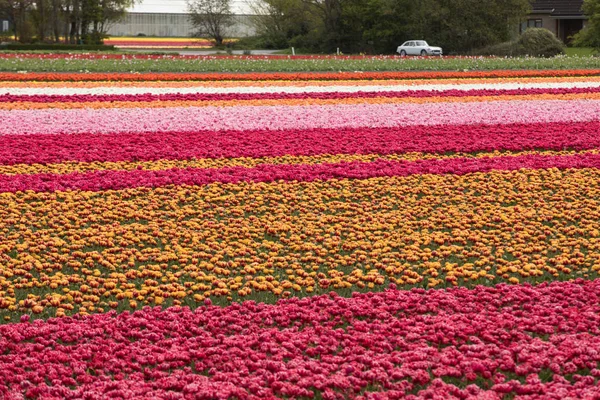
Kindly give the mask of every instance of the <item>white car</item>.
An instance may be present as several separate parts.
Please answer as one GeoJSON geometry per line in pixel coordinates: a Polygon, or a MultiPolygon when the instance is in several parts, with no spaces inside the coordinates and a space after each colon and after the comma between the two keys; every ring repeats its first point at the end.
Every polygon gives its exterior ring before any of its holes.
{"type": "Polygon", "coordinates": [[[402,56],[411,55],[418,55],[422,56],[431,55],[442,55],[442,48],[438,47],[429,46],[426,41],[418,40],[407,41],[397,48],[397,52],[402,56]]]}

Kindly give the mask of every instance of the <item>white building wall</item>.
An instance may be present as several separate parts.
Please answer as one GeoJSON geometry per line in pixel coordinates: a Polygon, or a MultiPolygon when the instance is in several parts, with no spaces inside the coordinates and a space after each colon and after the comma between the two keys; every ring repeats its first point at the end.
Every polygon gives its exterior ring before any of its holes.
{"type": "MultiPolygon", "coordinates": [[[[188,14],[178,13],[132,13],[127,14],[122,20],[117,23],[112,24],[107,33],[112,36],[136,36],[139,34],[145,34],[146,36],[167,37],[190,37],[193,30],[188,14]]],[[[255,35],[255,30],[250,21],[251,16],[245,15],[234,15],[234,23],[227,31],[227,37],[243,37],[255,35]]]]}

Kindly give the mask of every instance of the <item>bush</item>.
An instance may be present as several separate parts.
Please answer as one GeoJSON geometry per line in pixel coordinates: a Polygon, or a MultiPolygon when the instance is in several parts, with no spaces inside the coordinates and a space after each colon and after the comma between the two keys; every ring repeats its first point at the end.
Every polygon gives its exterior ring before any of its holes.
{"type": "Polygon", "coordinates": [[[304,49],[319,53],[324,51],[325,44],[322,38],[322,34],[318,30],[314,30],[305,34],[296,36],[289,40],[289,47],[293,47],[299,49],[304,49]]]}
{"type": "Polygon", "coordinates": [[[85,45],[102,45],[103,43],[103,39],[104,39],[102,34],[97,32],[92,32],[81,36],[82,43],[85,45]]]}
{"type": "Polygon", "coordinates": [[[32,44],[10,43],[11,44],[0,45],[0,50],[80,50],[103,51],[114,51],[115,47],[111,45],[86,45],[64,44],[43,44],[45,43],[32,44]]]}
{"type": "Polygon", "coordinates": [[[253,36],[255,37],[241,37],[238,41],[234,42],[234,46],[238,49],[252,49],[250,50],[257,49],[263,49],[268,48],[268,45],[262,37],[253,36]]]}
{"type": "Polygon", "coordinates": [[[522,48],[521,50],[517,41],[511,41],[509,42],[505,42],[498,44],[490,46],[485,47],[472,52],[476,55],[487,56],[516,57],[522,55],[522,48]]]}
{"type": "Polygon", "coordinates": [[[474,55],[510,57],[526,56],[545,57],[553,57],[560,54],[565,54],[565,45],[550,31],[543,28],[529,28],[515,41],[504,42],[499,44],[486,47],[473,52],[474,55]]]}
{"type": "Polygon", "coordinates": [[[553,57],[557,55],[565,53],[565,45],[549,30],[542,28],[528,28],[521,36],[518,41],[519,46],[525,53],[527,55],[539,57],[553,57]]]}
{"type": "Polygon", "coordinates": [[[584,13],[588,18],[585,27],[573,36],[573,45],[577,47],[593,47],[597,56],[600,49],[600,0],[585,0],[583,3],[582,9],[584,13]]]}
{"type": "Polygon", "coordinates": [[[14,43],[15,41],[13,36],[12,33],[6,32],[2,32],[4,33],[0,33],[0,44],[3,44],[14,43]]]}

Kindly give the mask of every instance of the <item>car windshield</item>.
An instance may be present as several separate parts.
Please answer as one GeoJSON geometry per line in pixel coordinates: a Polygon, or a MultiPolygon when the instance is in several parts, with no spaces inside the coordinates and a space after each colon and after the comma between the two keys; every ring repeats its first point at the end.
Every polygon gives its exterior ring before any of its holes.
{"type": "Polygon", "coordinates": [[[417,44],[417,46],[427,46],[427,43],[424,41],[418,41],[417,44]]]}

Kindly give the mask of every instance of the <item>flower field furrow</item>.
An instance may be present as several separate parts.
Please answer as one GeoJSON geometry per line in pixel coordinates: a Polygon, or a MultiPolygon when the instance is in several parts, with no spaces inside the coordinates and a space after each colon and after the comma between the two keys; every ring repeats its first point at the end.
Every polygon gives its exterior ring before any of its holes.
{"type": "Polygon", "coordinates": [[[471,158],[429,159],[413,161],[377,159],[371,162],[355,161],[344,161],[337,163],[295,164],[259,164],[253,167],[242,166],[217,168],[174,168],[163,170],[107,170],[61,174],[43,173],[36,174],[0,175],[0,192],[33,191],[37,192],[73,190],[98,191],[142,187],[158,187],[170,185],[205,185],[217,182],[226,183],[251,182],[300,181],[310,182],[316,180],[343,179],[364,179],[382,177],[405,176],[419,174],[448,174],[461,175],[494,170],[509,171],[523,169],[541,169],[600,168],[600,154],[583,153],[561,156],[534,154],[510,156],[471,158]]]}
{"type": "Polygon", "coordinates": [[[588,150],[600,148],[600,121],[585,122],[532,123],[527,124],[412,126],[393,128],[359,128],[270,131],[266,130],[173,132],[165,131],[153,133],[80,134],[76,135],[49,134],[41,135],[4,135],[0,148],[0,165],[31,164],[49,164],[73,161],[88,162],[150,161],[167,160],[216,159],[225,163],[234,158],[253,158],[293,156],[317,156],[325,154],[373,154],[386,155],[416,152],[427,153],[466,153],[542,149],[559,151],[563,149],[588,150]]]}
{"type": "Polygon", "coordinates": [[[475,103],[369,104],[324,106],[254,106],[222,107],[194,107],[110,109],[36,110],[0,110],[0,119],[4,122],[0,127],[0,135],[12,134],[89,133],[182,131],[195,131],[204,127],[214,130],[249,130],[266,129],[273,130],[325,128],[391,127],[398,126],[454,124],[504,124],[530,122],[579,122],[600,120],[600,101],[592,100],[550,101],[506,101],[475,103]]]}
{"type": "Polygon", "coordinates": [[[0,165],[0,175],[8,176],[38,174],[58,174],[81,173],[97,171],[159,171],[175,169],[215,169],[235,167],[254,168],[259,166],[294,165],[334,164],[356,162],[370,163],[376,161],[402,161],[415,162],[427,160],[438,160],[472,158],[514,157],[527,155],[554,156],[569,156],[579,154],[600,154],[600,150],[595,149],[581,151],[573,150],[563,150],[559,151],[547,150],[501,151],[470,153],[454,153],[442,154],[415,152],[385,155],[381,154],[322,154],[314,156],[299,156],[287,155],[276,157],[264,157],[252,158],[248,157],[232,158],[192,158],[187,160],[173,159],[163,159],[155,161],[84,162],[71,161],[49,164],[26,164],[0,165]]]}
{"type": "Polygon", "coordinates": [[[188,399],[201,398],[220,398],[311,397],[321,392],[324,398],[370,397],[372,391],[386,390],[382,398],[442,397],[447,398],[498,398],[510,394],[531,398],[560,399],[566,394],[580,398],[593,398],[599,396],[600,358],[599,321],[600,283],[579,281],[537,286],[501,286],[490,288],[417,291],[388,290],[382,293],[357,295],[349,299],[326,295],[303,300],[291,299],[275,306],[250,303],[223,308],[206,304],[193,312],[186,308],[176,308],[165,311],[149,308],[131,313],[109,314],[77,319],[55,319],[39,324],[17,324],[0,327],[0,368],[7,395],[12,391],[31,397],[94,398],[118,397],[145,398],[150,394],[188,399]]]}
{"type": "MultiPolygon", "coordinates": [[[[0,73],[0,381],[0,398],[255,399],[504,398],[547,399],[600,398],[600,69],[562,71],[254,73],[145,73],[0,73]]],[[[184,57],[104,54],[60,55],[0,54],[0,68],[15,68],[28,61],[44,68],[121,64],[153,71],[168,63],[197,71],[221,64],[221,70],[269,62],[309,69],[322,64],[343,71],[351,65],[408,66],[420,60],[391,57],[184,57]]],[[[493,65],[500,60],[460,58],[434,61],[445,65],[493,65]]],[[[418,68],[427,69],[433,61],[425,57],[418,68]]],[[[526,59],[510,63],[551,61],[526,59]]]]}
{"type": "Polygon", "coordinates": [[[166,48],[210,48],[214,45],[211,41],[190,40],[185,42],[164,40],[150,41],[123,40],[113,39],[105,39],[105,44],[109,45],[113,45],[120,48],[147,48],[151,47],[166,48]]]}
{"type": "MultiPolygon", "coordinates": [[[[274,72],[248,73],[244,74],[223,72],[219,73],[158,73],[148,72],[143,74],[130,72],[88,73],[74,73],[32,72],[25,74],[14,72],[0,72],[0,82],[16,81],[35,82],[71,82],[94,81],[130,82],[177,81],[204,81],[208,82],[231,81],[262,81],[267,80],[290,81],[374,80],[417,79],[421,80],[468,79],[517,78],[547,77],[551,78],[564,77],[595,77],[600,76],[600,69],[589,69],[506,70],[484,71],[413,71],[391,72],[384,71],[336,72],[280,73],[274,72]]],[[[112,59],[118,60],[129,59],[153,59],[176,58],[173,56],[168,56],[137,54],[72,54],[67,57],[63,54],[55,54],[25,53],[16,54],[4,53],[1,58],[28,58],[43,59],[47,58],[112,59]]],[[[249,59],[256,58],[261,59],[275,58],[293,59],[289,56],[270,57],[258,56],[234,56],[230,58],[249,59]]],[[[179,58],[194,58],[181,56],[179,58]]]]}
{"type": "MultiPolygon", "coordinates": [[[[211,40],[198,38],[194,39],[186,38],[164,38],[142,37],[110,37],[103,40],[106,45],[112,45],[122,49],[131,49],[140,48],[144,49],[149,48],[174,48],[178,49],[189,48],[209,48],[213,46],[213,42],[211,40]]],[[[232,42],[232,40],[228,40],[227,42],[232,42]]]]}
{"type": "Polygon", "coordinates": [[[569,87],[566,83],[573,83],[577,86],[587,87],[592,86],[600,80],[598,76],[590,77],[541,77],[519,78],[491,78],[487,79],[467,78],[460,78],[436,80],[433,86],[430,81],[417,79],[405,80],[335,80],[301,81],[287,80],[283,81],[271,80],[262,81],[258,80],[194,81],[173,81],[169,80],[149,81],[78,81],[72,82],[58,81],[10,81],[2,82],[3,94],[10,93],[11,88],[22,89],[28,89],[29,94],[51,94],[47,91],[40,92],[40,88],[54,89],[58,88],[65,89],[74,88],[97,89],[88,93],[92,94],[102,94],[101,88],[120,89],[122,92],[126,88],[142,88],[147,89],[141,94],[148,94],[147,90],[158,88],[181,94],[173,88],[197,88],[197,92],[201,93],[206,88],[237,88],[239,91],[232,93],[245,94],[253,89],[247,88],[271,88],[275,87],[288,88],[298,91],[298,88],[318,87],[321,92],[327,92],[329,86],[344,87],[348,91],[353,87],[362,86],[373,87],[390,86],[391,88],[404,87],[408,90],[414,90],[420,87],[439,88],[439,90],[447,90],[456,87],[470,90],[479,88],[488,89],[515,89],[527,84],[531,88],[544,88],[554,85],[569,87]],[[504,88],[504,84],[512,85],[504,88]]]}
{"type": "MultiPolygon", "coordinates": [[[[412,72],[372,72],[368,71],[352,72],[321,72],[299,73],[249,73],[245,74],[235,73],[129,73],[125,72],[117,73],[73,73],[31,72],[26,74],[11,72],[0,72],[0,81],[5,82],[17,81],[32,82],[62,82],[102,81],[125,82],[182,81],[204,81],[208,82],[231,81],[263,81],[268,80],[289,81],[382,80],[417,80],[470,79],[548,77],[552,78],[563,77],[600,77],[600,69],[596,69],[544,70],[506,70],[484,71],[434,71],[412,72]]],[[[173,56],[169,56],[134,54],[74,54],[70,55],[58,54],[23,53],[15,54],[6,53],[1,55],[2,58],[31,58],[40,59],[53,58],[62,59],[66,58],[85,59],[113,59],[117,60],[130,59],[161,59],[178,58],[173,56]]],[[[234,56],[230,58],[249,59],[255,58],[262,59],[293,59],[289,56],[234,56]]],[[[190,57],[180,56],[179,58],[203,59],[201,57],[190,57]]],[[[228,57],[209,57],[207,59],[228,57]]],[[[296,55],[295,59],[305,57],[296,55]]],[[[311,56],[317,60],[319,56],[311,56]]],[[[338,57],[343,59],[348,57],[338,57]]]]}
{"type": "Polygon", "coordinates": [[[539,100],[553,101],[558,100],[562,101],[573,100],[600,100],[600,92],[594,93],[562,94],[558,95],[548,94],[513,96],[496,96],[426,97],[378,97],[330,99],[317,99],[313,98],[297,99],[240,100],[192,101],[165,101],[147,102],[141,101],[125,102],[113,101],[115,102],[43,103],[36,102],[32,103],[25,102],[13,103],[0,103],[0,110],[24,110],[47,109],[92,109],[115,108],[143,108],[198,107],[226,107],[249,106],[316,106],[321,105],[325,106],[367,104],[424,104],[457,102],[464,103],[475,102],[539,100]]]}
{"type": "MultiPolygon", "coordinates": [[[[390,91],[380,90],[371,92],[360,90],[356,92],[343,92],[339,90],[327,92],[310,92],[309,89],[301,93],[287,93],[283,92],[267,93],[252,92],[248,93],[199,93],[141,94],[124,94],[120,95],[98,94],[48,95],[49,94],[18,95],[8,94],[0,95],[0,103],[79,103],[102,102],[156,102],[179,101],[239,101],[262,100],[315,99],[344,99],[393,98],[425,98],[480,97],[489,98],[506,96],[559,95],[591,94],[600,92],[600,81],[596,88],[585,81],[577,83],[568,83],[560,88],[547,87],[543,88],[495,89],[491,88],[466,90],[458,89],[452,89],[440,91],[434,90],[420,90],[390,91]]],[[[335,87],[331,89],[339,89],[335,87]]]]}
{"type": "Polygon", "coordinates": [[[474,82],[470,80],[447,81],[434,84],[425,84],[421,81],[381,81],[368,83],[363,81],[331,82],[321,82],[317,85],[294,82],[289,82],[285,85],[275,81],[267,82],[247,82],[243,85],[238,82],[232,81],[213,84],[199,84],[191,82],[174,85],[169,82],[161,82],[154,86],[144,85],[116,85],[87,83],[79,86],[71,85],[52,86],[48,85],[26,86],[17,83],[13,85],[5,85],[0,94],[10,97],[15,96],[37,96],[41,95],[60,96],[85,96],[102,95],[106,96],[141,95],[159,95],[220,94],[232,94],[240,96],[262,94],[275,94],[336,93],[350,93],[359,98],[364,97],[361,92],[405,92],[409,95],[418,91],[432,92],[459,91],[511,90],[556,89],[594,89],[600,87],[600,78],[596,79],[589,78],[584,81],[557,79],[543,80],[533,79],[529,82],[500,80],[496,82],[485,81],[481,82],[474,82]]]}
{"type": "Polygon", "coordinates": [[[16,309],[36,315],[57,315],[100,312],[109,309],[135,309],[143,305],[198,304],[209,297],[222,303],[246,299],[275,300],[282,297],[301,296],[332,290],[348,294],[352,291],[377,290],[391,282],[408,288],[479,284],[533,282],[580,277],[596,278],[600,269],[600,205],[599,168],[562,170],[555,169],[500,171],[462,175],[414,175],[403,177],[292,182],[185,185],[105,191],[22,192],[0,194],[0,255],[5,269],[0,277],[0,315],[14,321],[16,309]]]}

